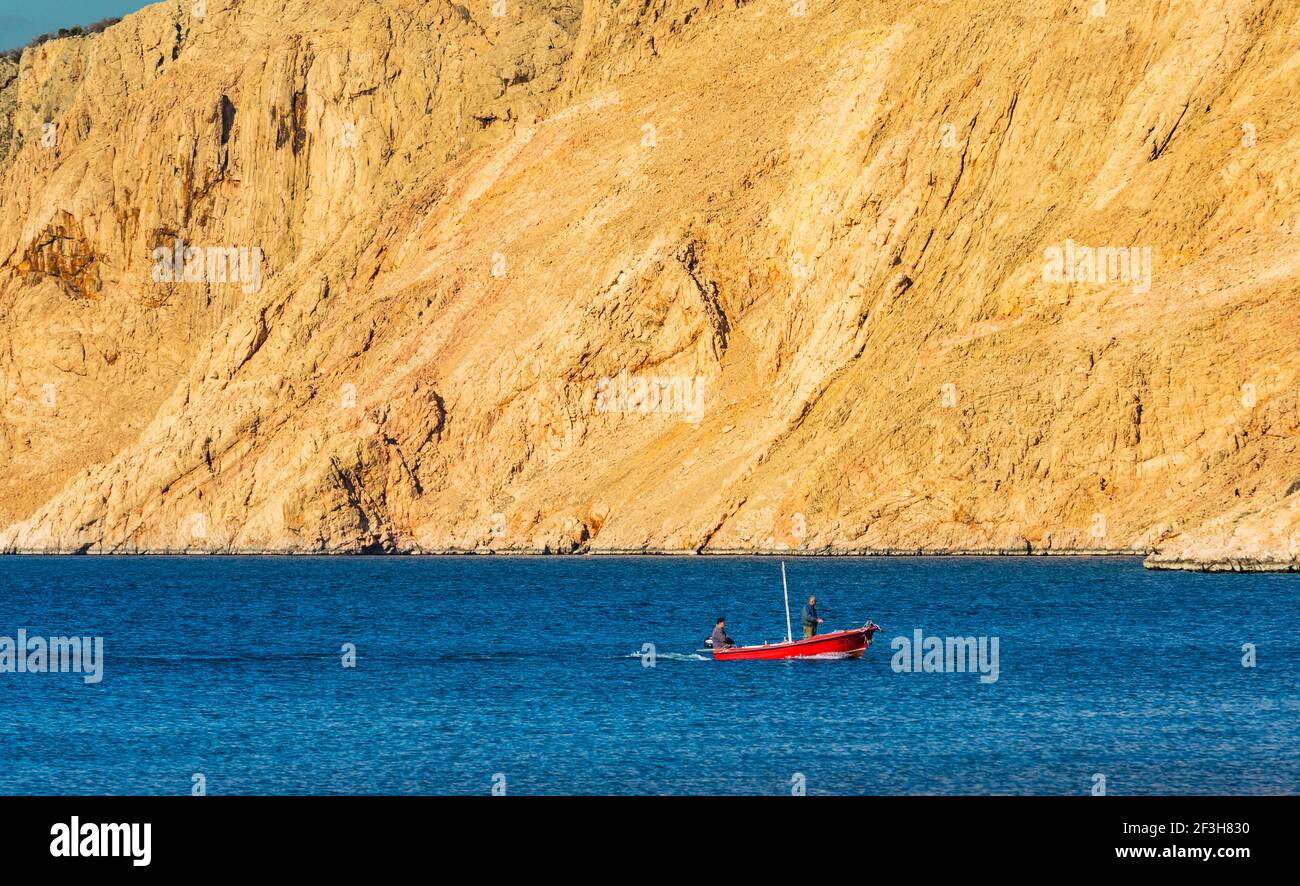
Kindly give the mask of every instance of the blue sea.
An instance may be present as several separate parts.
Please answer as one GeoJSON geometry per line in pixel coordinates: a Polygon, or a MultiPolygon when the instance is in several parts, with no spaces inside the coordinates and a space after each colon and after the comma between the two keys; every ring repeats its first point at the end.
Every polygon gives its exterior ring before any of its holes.
{"type": "Polygon", "coordinates": [[[103,680],[91,684],[75,673],[0,673],[0,794],[189,794],[197,782],[210,794],[509,794],[1089,794],[1100,784],[1108,794],[1247,794],[1300,792],[1300,576],[1152,573],[1130,558],[794,558],[786,560],[796,635],[799,604],[815,592],[827,631],[875,621],[884,628],[861,660],[718,663],[696,653],[719,614],[740,644],[784,638],[780,561],[766,557],[0,557],[0,635],[103,637],[103,680]],[[892,644],[921,636],[997,638],[998,673],[900,671],[892,644]]]}

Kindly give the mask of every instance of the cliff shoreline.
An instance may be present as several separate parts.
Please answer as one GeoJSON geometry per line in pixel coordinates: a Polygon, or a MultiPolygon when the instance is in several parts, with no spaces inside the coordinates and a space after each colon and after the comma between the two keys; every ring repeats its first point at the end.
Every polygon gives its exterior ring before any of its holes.
{"type": "Polygon", "coordinates": [[[1144,568],[1153,570],[1216,573],[1300,573],[1300,564],[1290,561],[1251,559],[1200,560],[1178,559],[1158,560],[1158,551],[1102,548],[1054,549],[951,549],[921,548],[802,550],[736,549],[698,551],[650,548],[553,550],[549,549],[463,548],[430,549],[402,548],[391,550],[347,550],[325,551],[249,549],[239,550],[197,550],[191,549],[156,549],[108,552],[88,550],[11,550],[0,552],[0,557],[84,556],[95,557],[333,557],[464,557],[485,556],[508,557],[688,557],[839,558],[907,558],[1022,557],[1085,558],[1105,557],[1142,559],[1144,568]]]}
{"type": "Polygon", "coordinates": [[[1165,4],[1145,15],[1065,13],[1059,0],[993,0],[978,6],[829,0],[788,12],[740,0],[516,4],[466,0],[244,0],[194,16],[186,3],[153,4],[92,36],[50,40],[0,64],[0,551],[9,550],[276,551],[483,550],[647,552],[1012,555],[1093,551],[1103,542],[1156,568],[1283,572],[1300,565],[1300,190],[1294,186],[1300,149],[1299,6],[1290,0],[1165,4]]]}

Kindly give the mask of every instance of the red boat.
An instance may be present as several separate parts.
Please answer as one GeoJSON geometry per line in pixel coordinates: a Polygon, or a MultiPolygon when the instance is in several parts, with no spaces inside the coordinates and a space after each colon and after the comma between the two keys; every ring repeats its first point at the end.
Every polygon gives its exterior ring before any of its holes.
{"type": "Polygon", "coordinates": [[[753,660],[799,658],[860,658],[872,641],[873,634],[881,629],[870,621],[863,628],[840,631],[805,639],[752,646],[736,646],[712,650],[713,658],[717,660],[753,660]]]}
{"type": "Polygon", "coordinates": [[[870,620],[861,628],[834,632],[795,641],[792,637],[785,566],[783,561],[781,565],[787,624],[787,641],[751,646],[734,646],[711,649],[714,660],[767,660],[797,658],[860,658],[871,643],[874,634],[881,628],[870,620]]]}

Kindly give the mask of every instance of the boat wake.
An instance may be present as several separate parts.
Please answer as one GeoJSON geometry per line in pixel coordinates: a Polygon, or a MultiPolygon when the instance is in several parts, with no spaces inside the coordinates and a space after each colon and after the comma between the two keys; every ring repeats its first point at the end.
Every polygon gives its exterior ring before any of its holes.
{"type": "MultiPolygon", "coordinates": [[[[654,654],[656,660],[677,661],[709,661],[712,659],[697,653],[684,653],[658,652],[654,654]]],[[[628,658],[644,658],[645,654],[638,652],[633,652],[626,656],[628,658]]]]}

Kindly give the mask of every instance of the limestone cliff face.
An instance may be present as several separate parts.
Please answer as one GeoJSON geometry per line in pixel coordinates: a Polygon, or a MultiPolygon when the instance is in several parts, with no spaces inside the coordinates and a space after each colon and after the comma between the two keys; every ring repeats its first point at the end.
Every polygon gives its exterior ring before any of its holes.
{"type": "Polygon", "coordinates": [[[52,41],[0,70],[0,549],[48,551],[827,550],[1157,550],[1149,564],[1197,568],[1296,568],[1300,560],[1300,126],[1300,10],[1285,0],[1126,4],[657,0],[641,3],[210,0],[200,20],[189,3],[155,4],[94,37],[52,41]]]}

